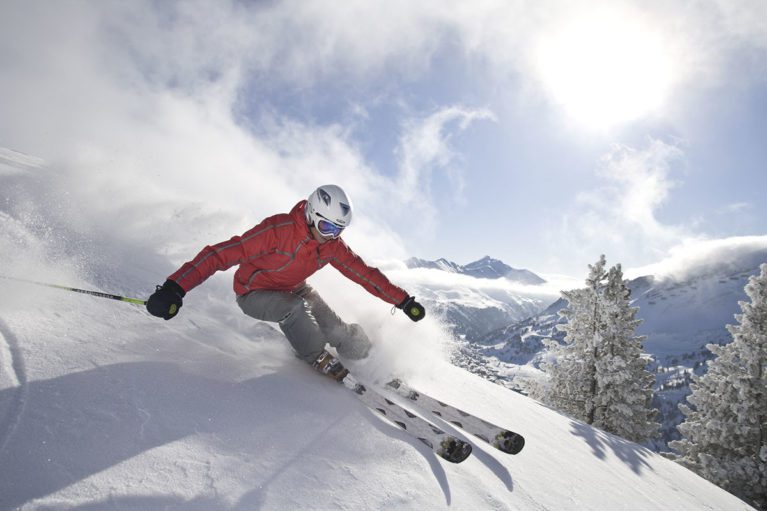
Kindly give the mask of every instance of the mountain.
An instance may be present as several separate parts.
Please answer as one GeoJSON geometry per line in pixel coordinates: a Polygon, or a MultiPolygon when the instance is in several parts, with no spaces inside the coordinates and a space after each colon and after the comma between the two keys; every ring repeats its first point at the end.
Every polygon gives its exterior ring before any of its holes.
{"type": "Polygon", "coordinates": [[[546,296],[523,295],[512,290],[490,290],[472,287],[468,284],[460,288],[443,289],[437,286],[419,284],[410,287],[423,303],[429,312],[439,318],[448,326],[455,337],[475,340],[504,325],[536,314],[547,305],[550,299],[546,296]]]}
{"type": "MultiPolygon", "coordinates": [[[[637,509],[750,509],[746,504],[673,462],[642,447],[567,418],[534,401],[441,361],[436,352],[407,379],[417,388],[524,434],[528,446],[519,456],[505,455],[468,436],[475,446],[473,456],[458,466],[435,457],[431,450],[364,405],[352,394],[295,358],[281,334],[270,325],[244,316],[232,302],[228,283],[212,281],[188,294],[179,317],[167,323],[132,305],[62,291],[3,284],[0,313],[0,509],[183,509],[204,511],[270,509],[637,509]]],[[[381,347],[354,371],[370,380],[381,365],[393,369],[381,347]]],[[[120,266],[121,280],[130,281],[140,267],[120,266]]],[[[93,288],[93,283],[69,276],[68,284],[93,288]]],[[[420,343],[401,343],[403,353],[420,343]]],[[[401,318],[411,332],[419,328],[401,318]]],[[[437,419],[440,427],[454,430],[437,419]]]]}
{"type": "MultiPolygon", "coordinates": [[[[687,398],[692,373],[703,373],[712,355],[705,346],[709,343],[724,344],[732,340],[724,325],[735,323],[734,315],[741,312],[737,302],[746,299],[744,287],[749,277],[758,274],[759,265],[767,260],[767,249],[754,247],[720,260],[713,259],[688,267],[678,276],[645,276],[628,281],[634,306],[639,307],[638,318],[643,320],[637,330],[637,334],[646,336],[643,346],[650,360],[649,368],[656,374],[654,406],[660,409],[663,429],[663,442],[656,447],[666,451],[666,442],[680,437],[676,427],[683,418],[677,406],[687,398]]],[[[546,354],[542,339],[552,338],[563,342],[564,335],[555,327],[564,321],[557,313],[567,304],[561,299],[536,316],[512,323],[478,338],[472,343],[465,343],[456,357],[456,363],[503,385],[522,390],[543,376],[539,369],[546,354]]]]}
{"type": "Polygon", "coordinates": [[[453,273],[462,273],[462,267],[456,263],[447,260],[442,258],[432,261],[417,258],[413,257],[405,261],[407,268],[418,268],[435,269],[453,273]]]}
{"type": "Polygon", "coordinates": [[[486,257],[466,265],[460,265],[443,258],[434,261],[412,258],[405,262],[409,272],[403,272],[396,276],[403,282],[419,297],[430,312],[443,320],[449,327],[454,336],[471,340],[475,340],[495,329],[538,313],[552,301],[551,290],[540,286],[546,282],[530,271],[515,269],[496,259],[486,257]],[[421,274],[424,278],[414,278],[421,274]]]}
{"type": "MultiPolygon", "coordinates": [[[[432,261],[415,258],[408,259],[405,264],[412,273],[422,270],[437,270],[446,274],[443,278],[438,275],[423,280],[413,279],[413,283],[407,285],[423,302],[429,311],[442,319],[449,327],[454,336],[473,341],[493,330],[539,313],[552,301],[551,291],[540,287],[546,281],[528,270],[512,268],[501,261],[488,256],[463,266],[443,258],[432,261]]],[[[403,279],[408,279],[408,275],[402,275],[403,279]]]]}
{"type": "Polygon", "coordinates": [[[476,278],[493,279],[497,279],[504,278],[517,283],[528,285],[535,285],[544,284],[546,281],[529,270],[512,268],[501,261],[490,257],[486,256],[481,259],[465,265],[460,265],[442,258],[435,261],[430,261],[417,258],[411,258],[406,261],[407,268],[419,268],[436,269],[452,273],[456,273],[471,276],[476,278]]]}

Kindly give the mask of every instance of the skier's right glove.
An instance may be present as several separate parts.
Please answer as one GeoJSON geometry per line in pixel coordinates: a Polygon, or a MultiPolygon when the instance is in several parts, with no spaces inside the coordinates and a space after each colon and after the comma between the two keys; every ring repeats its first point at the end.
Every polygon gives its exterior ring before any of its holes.
{"type": "Polygon", "coordinates": [[[147,311],[153,315],[168,320],[175,317],[182,305],[182,299],[186,293],[175,281],[167,280],[162,286],[157,286],[156,290],[149,298],[146,304],[147,311]]]}
{"type": "Polygon", "coordinates": [[[408,296],[404,301],[396,306],[401,309],[412,321],[418,321],[424,318],[425,314],[425,310],[423,306],[414,299],[416,298],[412,296],[408,296]]]}

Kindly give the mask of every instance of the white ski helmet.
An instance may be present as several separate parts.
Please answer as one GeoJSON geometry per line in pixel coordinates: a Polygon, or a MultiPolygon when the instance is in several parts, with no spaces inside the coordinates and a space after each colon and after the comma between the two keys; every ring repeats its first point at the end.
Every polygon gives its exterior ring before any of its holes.
{"type": "Polygon", "coordinates": [[[319,187],[309,196],[306,208],[307,223],[316,227],[322,236],[338,237],[343,229],[350,225],[352,217],[352,203],[342,189],[335,185],[324,185],[319,187]],[[327,225],[328,221],[332,225],[327,225]]]}

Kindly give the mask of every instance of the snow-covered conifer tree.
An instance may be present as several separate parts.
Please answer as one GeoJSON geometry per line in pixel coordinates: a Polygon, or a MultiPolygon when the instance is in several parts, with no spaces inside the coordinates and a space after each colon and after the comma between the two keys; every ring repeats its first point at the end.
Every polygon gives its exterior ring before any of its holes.
{"type": "Polygon", "coordinates": [[[654,419],[655,411],[650,408],[654,378],[646,369],[646,362],[641,355],[641,343],[643,338],[635,335],[635,330],[640,321],[636,319],[637,308],[630,307],[630,293],[625,283],[620,264],[607,271],[604,254],[595,265],[591,265],[585,288],[562,293],[569,303],[560,313],[567,321],[557,327],[566,333],[563,345],[553,341],[546,341],[551,359],[542,366],[550,377],[542,396],[544,401],[563,412],[608,431],[634,441],[642,441],[654,438],[659,428],[654,419]]]}
{"type": "Polygon", "coordinates": [[[590,271],[585,288],[561,293],[569,304],[559,314],[568,320],[557,328],[565,332],[565,342],[562,346],[554,341],[547,342],[552,360],[544,365],[544,369],[549,375],[550,379],[543,400],[556,408],[574,417],[592,423],[597,389],[596,370],[596,354],[602,341],[603,324],[601,299],[606,283],[605,258],[603,254],[595,265],[589,265],[590,271]]]}
{"type": "Polygon", "coordinates": [[[763,509],[767,509],[767,264],[762,264],[759,276],[750,278],[745,288],[751,303],[739,302],[743,313],[735,316],[738,325],[727,325],[734,341],[724,346],[710,344],[706,346],[718,357],[709,363],[707,374],[693,378],[692,393],[688,400],[694,407],[680,406],[687,419],[678,427],[684,438],[669,445],[681,453],[680,462],[720,486],[763,509]]]}
{"type": "Polygon", "coordinates": [[[639,308],[630,306],[630,292],[624,280],[621,265],[619,264],[609,270],[603,301],[603,326],[602,343],[596,362],[597,387],[598,391],[595,397],[595,412],[593,424],[600,428],[630,440],[640,442],[654,438],[658,435],[659,425],[654,419],[657,413],[651,406],[655,378],[646,368],[647,362],[642,356],[642,343],[644,336],[635,336],[635,329],[642,321],[635,318],[639,308]]]}

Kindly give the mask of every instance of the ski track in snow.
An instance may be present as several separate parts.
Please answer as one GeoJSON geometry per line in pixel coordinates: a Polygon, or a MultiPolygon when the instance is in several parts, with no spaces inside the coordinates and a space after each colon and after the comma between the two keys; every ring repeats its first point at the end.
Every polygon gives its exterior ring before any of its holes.
{"type": "Polygon", "coordinates": [[[11,404],[5,417],[0,417],[0,457],[1,457],[10,438],[19,422],[25,406],[28,387],[25,365],[17,339],[6,323],[0,318],[0,339],[4,340],[11,357],[10,369],[12,370],[16,380],[19,384],[16,388],[11,404]]]}

